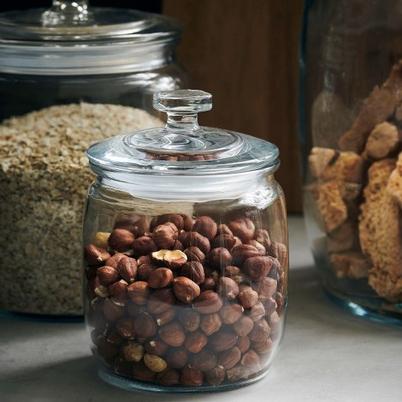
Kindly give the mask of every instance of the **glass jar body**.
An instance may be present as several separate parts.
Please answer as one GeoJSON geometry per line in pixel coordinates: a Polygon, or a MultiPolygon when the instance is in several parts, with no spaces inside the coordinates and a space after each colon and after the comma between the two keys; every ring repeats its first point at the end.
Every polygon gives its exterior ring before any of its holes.
{"type": "Polygon", "coordinates": [[[112,384],[128,389],[185,392],[232,388],[256,381],[266,373],[281,339],[286,308],[288,265],[286,213],[282,191],[271,175],[270,177],[261,177],[255,193],[244,193],[233,199],[212,198],[201,202],[190,201],[185,197],[167,201],[138,198],[135,193],[117,190],[99,179],[90,187],[84,223],[84,289],[87,327],[92,339],[91,348],[99,361],[101,377],[112,384]],[[270,195],[262,200],[260,193],[270,195]]]}
{"type": "Polygon", "coordinates": [[[395,189],[401,178],[397,172],[399,154],[402,150],[399,133],[401,126],[399,118],[402,50],[400,46],[401,1],[386,2],[374,1],[369,4],[360,0],[335,2],[309,1],[305,16],[305,28],[302,47],[302,112],[301,135],[305,164],[305,213],[312,250],[326,290],[338,302],[356,314],[400,324],[402,293],[402,242],[400,196],[395,189]]]}

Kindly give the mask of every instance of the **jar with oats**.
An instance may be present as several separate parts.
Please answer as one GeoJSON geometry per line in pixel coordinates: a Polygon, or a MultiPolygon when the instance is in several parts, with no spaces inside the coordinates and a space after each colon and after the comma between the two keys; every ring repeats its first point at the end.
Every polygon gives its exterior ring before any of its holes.
{"type": "Polygon", "coordinates": [[[265,375],[276,353],[282,336],[287,299],[288,257],[287,225],[284,196],[273,175],[279,164],[277,146],[244,134],[197,125],[197,114],[211,109],[211,94],[190,89],[155,94],[155,109],[168,113],[166,126],[114,137],[93,145],[87,152],[91,168],[98,177],[89,190],[84,223],[84,258],[86,319],[93,352],[99,361],[101,377],[109,383],[127,389],[185,392],[229,389],[253,383],[265,375]]]}
{"type": "Polygon", "coordinates": [[[23,11],[13,11],[0,14],[0,217],[1,224],[0,233],[2,290],[0,294],[0,308],[14,312],[47,315],[82,316],[80,239],[83,203],[91,176],[83,153],[93,142],[122,132],[160,125],[152,107],[152,96],[155,91],[181,88],[186,77],[173,56],[181,32],[175,22],[162,16],[130,10],[88,7],[87,1],[55,0],[49,10],[37,8],[23,11]]]}
{"type": "Polygon", "coordinates": [[[302,49],[303,95],[302,114],[303,118],[302,135],[306,165],[305,214],[313,253],[326,291],[331,299],[354,314],[385,323],[402,324],[402,92],[402,1],[360,0],[308,0],[306,4],[304,43],[302,49]]]}

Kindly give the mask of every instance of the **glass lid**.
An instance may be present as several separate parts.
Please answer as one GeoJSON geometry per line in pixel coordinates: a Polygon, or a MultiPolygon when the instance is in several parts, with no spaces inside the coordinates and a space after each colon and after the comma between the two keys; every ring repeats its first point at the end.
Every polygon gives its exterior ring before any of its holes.
{"type": "Polygon", "coordinates": [[[142,41],[147,40],[168,39],[177,36],[179,30],[177,25],[170,19],[164,16],[142,12],[130,9],[124,9],[88,7],[88,0],[53,0],[53,5],[47,10],[40,8],[5,12],[0,14],[0,40],[10,40],[30,42],[37,45],[43,45],[42,41],[64,41],[68,42],[83,41],[88,42],[92,41],[117,40],[125,40],[134,39],[142,41]]]}
{"type": "Polygon", "coordinates": [[[279,152],[277,147],[269,142],[240,133],[214,128],[198,126],[198,113],[212,110],[212,95],[204,91],[187,89],[155,93],[154,98],[154,108],[167,114],[167,121],[165,127],[149,129],[110,138],[92,145],[87,152],[91,167],[95,173],[129,183],[131,174],[195,176],[214,175],[230,175],[247,172],[273,170],[277,169],[279,152]]]}
{"type": "Polygon", "coordinates": [[[171,61],[173,48],[179,40],[181,29],[175,21],[165,16],[128,9],[103,8],[89,7],[86,0],[53,0],[53,5],[47,10],[40,8],[0,13],[0,72],[33,75],[80,75],[122,73],[147,70],[161,67],[171,61]]]}

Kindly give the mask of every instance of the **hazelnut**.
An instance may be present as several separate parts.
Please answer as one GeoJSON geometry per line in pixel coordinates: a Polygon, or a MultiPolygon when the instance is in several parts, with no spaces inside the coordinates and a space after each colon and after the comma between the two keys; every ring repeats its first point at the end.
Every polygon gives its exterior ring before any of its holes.
{"type": "Polygon", "coordinates": [[[254,323],[254,326],[252,330],[249,335],[249,338],[251,342],[260,342],[269,337],[270,333],[271,333],[271,329],[266,320],[262,319],[254,323]]]}
{"type": "Polygon", "coordinates": [[[144,359],[144,364],[152,371],[158,373],[163,371],[167,368],[167,364],[166,361],[159,356],[153,354],[145,353],[144,356],[143,361],[144,359]]]}
{"type": "Polygon", "coordinates": [[[172,322],[167,324],[159,329],[159,335],[162,340],[168,345],[174,347],[179,347],[184,343],[185,339],[185,335],[183,327],[179,323],[175,322],[172,322]]]}
{"type": "Polygon", "coordinates": [[[264,354],[269,352],[272,350],[273,344],[272,339],[268,337],[267,337],[260,341],[256,342],[252,342],[252,346],[255,351],[260,354],[264,354]]]}
{"type": "Polygon", "coordinates": [[[176,300],[172,290],[173,289],[167,288],[163,289],[159,289],[154,291],[149,297],[147,307],[148,311],[152,314],[158,315],[171,308],[172,305],[174,305],[176,300]]]}
{"type": "Polygon", "coordinates": [[[238,338],[237,334],[228,328],[224,328],[219,331],[211,336],[208,343],[215,352],[221,352],[232,348],[236,345],[238,338]]]}
{"type": "Polygon", "coordinates": [[[195,331],[199,328],[201,319],[200,314],[196,311],[192,309],[185,309],[180,312],[179,319],[185,330],[191,332],[195,331]]]}
{"type": "Polygon", "coordinates": [[[184,219],[182,215],[178,214],[162,214],[164,215],[160,215],[154,219],[151,225],[151,230],[154,230],[155,227],[169,222],[174,224],[177,228],[179,231],[184,229],[184,219]]]}
{"type": "Polygon", "coordinates": [[[196,354],[192,354],[190,358],[189,367],[190,367],[203,371],[211,370],[215,367],[217,363],[217,359],[216,354],[205,348],[203,350],[196,354]]]}
{"type": "Polygon", "coordinates": [[[171,386],[179,384],[180,379],[180,375],[178,371],[173,369],[168,369],[158,375],[157,378],[160,384],[164,386],[171,386]]]}
{"type": "Polygon", "coordinates": [[[207,337],[200,331],[196,331],[187,335],[184,345],[187,350],[192,353],[199,353],[206,345],[208,341],[207,337]]]}
{"type": "Polygon", "coordinates": [[[155,318],[158,326],[162,326],[173,320],[175,316],[176,312],[174,308],[172,307],[166,310],[161,313],[155,315],[155,318]]]}
{"type": "Polygon", "coordinates": [[[202,291],[209,290],[215,290],[216,286],[216,283],[214,278],[212,277],[206,277],[202,285],[201,286],[202,291]]]}
{"type": "Polygon", "coordinates": [[[162,225],[158,225],[154,230],[152,234],[152,238],[157,246],[162,249],[168,249],[172,248],[174,244],[177,239],[178,233],[178,229],[172,222],[168,222],[162,225]]]}
{"type": "Polygon", "coordinates": [[[136,333],[138,338],[144,338],[144,339],[152,337],[156,334],[157,330],[157,326],[154,319],[153,320],[152,316],[145,312],[144,312],[137,315],[134,320],[134,329],[136,333]]]}
{"type": "Polygon", "coordinates": [[[205,278],[205,274],[203,265],[199,262],[195,261],[190,261],[183,265],[182,269],[181,270],[181,276],[184,276],[190,279],[198,285],[204,282],[205,278]]]}
{"type": "Polygon", "coordinates": [[[120,275],[127,283],[131,283],[134,282],[137,272],[137,263],[135,259],[130,257],[124,256],[125,257],[120,259],[117,265],[117,270],[120,275]]]}
{"type": "Polygon", "coordinates": [[[185,249],[184,252],[186,254],[188,261],[196,261],[202,263],[205,261],[205,255],[198,247],[192,246],[185,249]]]}
{"type": "Polygon", "coordinates": [[[287,248],[285,244],[277,242],[272,242],[270,246],[267,250],[269,254],[275,258],[277,258],[279,262],[282,267],[286,267],[287,266],[288,258],[287,248]]]}
{"type": "Polygon", "coordinates": [[[196,219],[193,226],[193,231],[197,232],[211,240],[216,236],[217,232],[217,225],[213,219],[208,216],[201,216],[197,218],[196,219]]]}
{"type": "Polygon", "coordinates": [[[144,353],[144,347],[141,345],[137,343],[133,342],[129,342],[127,345],[123,346],[122,351],[123,357],[124,355],[125,360],[132,362],[138,362],[142,360],[144,353]]]}
{"type": "Polygon", "coordinates": [[[95,246],[95,245],[91,244],[84,247],[84,255],[86,262],[90,265],[97,266],[101,265],[107,260],[110,258],[110,254],[104,249],[95,246]]]}
{"type": "Polygon", "coordinates": [[[147,382],[151,382],[154,381],[155,377],[155,372],[151,371],[141,360],[141,362],[135,363],[133,364],[132,375],[136,380],[147,382]]]}
{"type": "Polygon", "coordinates": [[[235,236],[239,237],[243,242],[246,242],[252,239],[253,239],[255,232],[255,227],[253,222],[248,218],[239,218],[229,222],[228,226],[235,236]]]}
{"type": "Polygon", "coordinates": [[[218,269],[223,268],[231,264],[232,260],[232,257],[230,253],[226,248],[222,247],[218,247],[211,250],[208,257],[208,260],[211,266],[218,269]]]}
{"type": "Polygon", "coordinates": [[[181,215],[183,218],[184,225],[183,227],[184,231],[188,232],[191,231],[194,223],[194,219],[192,217],[185,214],[181,214],[181,215]]]}
{"type": "Polygon", "coordinates": [[[204,315],[201,317],[200,327],[203,332],[208,336],[209,336],[216,332],[221,328],[222,324],[221,318],[220,318],[219,314],[215,313],[214,314],[210,314],[204,315]]]}
{"type": "Polygon", "coordinates": [[[149,231],[149,221],[147,217],[133,214],[134,215],[128,215],[119,217],[117,221],[115,222],[114,229],[120,228],[125,229],[133,233],[137,237],[142,236],[145,232],[149,231]]]}
{"type": "Polygon", "coordinates": [[[110,235],[110,233],[108,232],[98,232],[95,234],[94,241],[94,245],[99,248],[106,249],[108,248],[108,239],[110,235]]]}
{"type": "Polygon", "coordinates": [[[246,336],[252,331],[254,324],[254,322],[250,317],[246,316],[242,316],[238,321],[234,323],[233,328],[236,333],[241,337],[245,337],[246,336]]]}
{"type": "Polygon", "coordinates": [[[153,271],[150,274],[148,279],[148,283],[151,288],[156,288],[154,289],[167,287],[173,280],[173,273],[170,269],[166,268],[158,268],[153,271]]]}
{"type": "Polygon", "coordinates": [[[135,238],[134,234],[129,231],[125,229],[114,229],[111,233],[108,239],[108,243],[111,248],[120,252],[122,252],[126,251],[130,249],[135,239],[135,238]]]}
{"type": "Polygon", "coordinates": [[[248,286],[244,286],[240,291],[238,297],[238,299],[241,305],[246,309],[248,309],[254,306],[258,301],[258,293],[248,286]]]}
{"type": "Polygon", "coordinates": [[[260,253],[257,249],[257,248],[251,245],[247,244],[242,244],[237,246],[236,246],[231,250],[232,254],[233,262],[236,265],[241,266],[248,258],[255,257],[260,257],[260,253]]]}
{"type": "Polygon", "coordinates": [[[154,339],[147,341],[145,344],[145,350],[147,353],[156,355],[160,356],[164,355],[167,351],[168,349],[168,345],[159,339],[154,339]]]}
{"type": "Polygon", "coordinates": [[[170,250],[162,249],[152,253],[152,258],[156,261],[167,265],[173,269],[177,269],[187,262],[187,255],[180,250],[170,250]]]}
{"type": "Polygon", "coordinates": [[[100,279],[96,277],[94,280],[93,284],[94,290],[94,294],[100,298],[105,298],[109,296],[108,288],[105,286],[100,284],[99,280],[100,279]]]}
{"type": "Polygon", "coordinates": [[[170,349],[168,350],[165,358],[169,366],[176,369],[180,369],[184,367],[187,363],[188,359],[188,353],[185,349],[179,348],[181,349],[170,349]]]}
{"type": "Polygon", "coordinates": [[[124,341],[124,340],[120,333],[116,330],[110,330],[105,336],[106,341],[113,344],[117,345],[121,345],[124,341]]]}
{"type": "Polygon", "coordinates": [[[184,303],[190,303],[196,298],[200,295],[200,289],[198,285],[190,279],[184,276],[180,276],[175,278],[173,282],[173,289],[174,293],[178,300],[184,303]]]}
{"type": "Polygon", "coordinates": [[[119,279],[119,274],[117,270],[109,266],[104,266],[97,269],[97,276],[99,280],[99,283],[105,286],[107,286],[113,283],[119,279]]]}
{"type": "Polygon", "coordinates": [[[249,369],[244,366],[240,365],[236,365],[236,366],[226,371],[227,380],[230,382],[236,382],[249,376],[249,369]]]}
{"type": "Polygon", "coordinates": [[[226,249],[230,250],[235,246],[236,242],[236,240],[233,235],[229,234],[220,234],[214,238],[211,243],[211,247],[215,248],[222,247],[226,248],[226,249]]]}
{"type": "Polygon", "coordinates": [[[282,314],[281,313],[285,307],[286,301],[282,293],[280,292],[276,292],[275,296],[275,300],[277,305],[277,310],[278,314],[282,314]]]}
{"type": "Polygon", "coordinates": [[[135,335],[134,323],[133,319],[129,318],[121,318],[115,323],[115,328],[117,332],[122,338],[127,339],[134,339],[135,335]]]}
{"type": "Polygon", "coordinates": [[[203,383],[203,373],[199,370],[192,368],[188,367],[184,367],[181,373],[180,379],[180,383],[185,386],[201,386],[203,383]]]}
{"type": "Polygon", "coordinates": [[[105,262],[105,266],[109,266],[115,268],[117,271],[117,267],[119,262],[122,258],[127,258],[127,256],[125,254],[121,253],[115,253],[114,255],[108,258],[105,262]]]}
{"type": "Polygon", "coordinates": [[[140,265],[139,264],[137,271],[137,278],[142,281],[147,281],[152,271],[153,271],[157,268],[155,266],[151,264],[144,263],[140,265]]]}
{"type": "Polygon", "coordinates": [[[217,228],[217,234],[219,235],[224,234],[228,235],[233,236],[233,233],[226,224],[219,224],[217,228]]]}
{"type": "Polygon", "coordinates": [[[110,299],[106,298],[104,301],[103,306],[103,311],[105,318],[109,321],[115,321],[122,317],[124,313],[124,307],[118,305],[110,299]]]}
{"type": "Polygon", "coordinates": [[[262,244],[255,240],[251,240],[246,243],[253,246],[259,251],[260,255],[264,256],[266,253],[266,249],[262,244]]]}
{"type": "Polygon", "coordinates": [[[202,314],[209,314],[217,312],[221,309],[223,303],[219,295],[215,292],[210,290],[206,290],[201,293],[194,301],[194,308],[202,314]]]}
{"type": "Polygon", "coordinates": [[[137,259],[137,263],[138,267],[144,264],[152,264],[152,260],[150,256],[148,255],[142,255],[137,259]]]}
{"type": "Polygon", "coordinates": [[[157,247],[154,241],[151,237],[145,236],[141,236],[134,240],[132,244],[132,247],[135,255],[138,256],[149,254],[157,250],[157,247]]]}
{"type": "Polygon", "coordinates": [[[221,366],[216,366],[216,367],[210,370],[205,373],[206,381],[207,381],[209,385],[219,385],[224,381],[226,372],[225,373],[225,369],[221,366]]]}
{"type": "Polygon", "coordinates": [[[268,251],[270,247],[271,243],[270,235],[269,234],[267,230],[263,229],[257,229],[255,232],[255,234],[254,239],[265,247],[266,251],[268,251]]]}
{"type": "Polygon", "coordinates": [[[115,302],[124,302],[127,298],[127,289],[128,283],[124,280],[122,279],[108,286],[108,292],[115,302]]]}
{"type": "Polygon", "coordinates": [[[222,322],[227,325],[229,325],[233,324],[238,320],[239,320],[242,315],[244,311],[244,309],[241,305],[237,304],[228,304],[224,306],[223,306],[219,313],[221,317],[222,322]]]}
{"type": "MultiPolygon", "coordinates": [[[[237,283],[232,279],[228,277],[222,277],[219,279],[218,288],[218,292],[221,297],[225,299],[232,300],[236,298],[239,293],[239,287],[237,283]]],[[[236,268],[238,267],[233,267],[236,268]]]]}
{"type": "Polygon", "coordinates": [[[238,343],[237,341],[237,346],[241,352],[241,353],[245,353],[250,347],[250,341],[248,337],[246,336],[239,336],[238,343]]]}
{"type": "Polygon", "coordinates": [[[253,289],[256,290],[259,295],[259,298],[262,299],[271,298],[275,293],[277,289],[277,282],[275,279],[268,277],[264,277],[256,283],[253,284],[253,289]]]}
{"type": "Polygon", "coordinates": [[[146,304],[148,298],[149,292],[149,286],[147,282],[141,281],[136,281],[128,286],[127,288],[127,292],[128,296],[133,303],[141,305],[146,304]]]}
{"type": "Polygon", "coordinates": [[[244,263],[243,269],[249,277],[253,280],[257,281],[267,276],[271,269],[273,265],[273,258],[269,256],[259,256],[257,257],[251,257],[247,259],[244,263]]]}
{"type": "Polygon", "coordinates": [[[260,300],[263,305],[265,310],[265,314],[268,316],[274,312],[277,308],[277,303],[274,298],[270,297],[272,298],[268,298],[260,299],[260,300]]]}
{"type": "Polygon", "coordinates": [[[260,369],[261,367],[260,359],[258,355],[254,350],[251,349],[245,353],[241,359],[241,365],[242,365],[249,368],[260,369]]]}
{"type": "Polygon", "coordinates": [[[145,307],[142,305],[135,304],[131,301],[129,300],[126,305],[127,312],[129,317],[134,317],[139,314],[145,311],[145,307]]]}
{"type": "Polygon", "coordinates": [[[269,321],[273,334],[275,334],[277,333],[280,326],[280,318],[277,312],[275,310],[269,317],[269,321]]]}
{"type": "Polygon", "coordinates": [[[179,240],[175,240],[175,241],[172,248],[173,251],[178,251],[176,250],[182,251],[184,250],[184,246],[182,244],[179,240]]]}
{"type": "Polygon", "coordinates": [[[195,231],[191,231],[193,232],[182,232],[179,237],[179,239],[185,248],[186,248],[193,247],[191,246],[197,247],[205,254],[207,254],[210,250],[210,243],[208,238],[195,231]]]}
{"type": "Polygon", "coordinates": [[[264,305],[260,302],[258,302],[250,309],[249,313],[249,317],[254,321],[258,321],[264,317],[266,313],[264,305]]]}
{"type": "Polygon", "coordinates": [[[240,361],[241,357],[241,352],[239,348],[235,346],[235,347],[232,348],[219,353],[218,360],[218,364],[223,367],[227,370],[233,367],[240,361]]]}
{"type": "Polygon", "coordinates": [[[118,346],[106,341],[104,338],[100,338],[97,343],[97,354],[101,356],[107,361],[111,359],[117,355],[118,351],[118,346]]]}

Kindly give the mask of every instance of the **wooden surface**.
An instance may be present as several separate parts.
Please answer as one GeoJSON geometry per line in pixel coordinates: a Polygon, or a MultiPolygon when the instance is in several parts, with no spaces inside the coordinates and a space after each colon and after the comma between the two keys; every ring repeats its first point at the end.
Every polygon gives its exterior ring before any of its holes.
{"type": "Polygon", "coordinates": [[[297,141],[298,75],[298,44],[303,0],[163,0],[163,10],[165,14],[176,18],[183,24],[184,34],[179,50],[179,60],[189,73],[192,87],[208,91],[213,94],[214,107],[212,111],[201,116],[201,124],[236,130],[269,140],[280,147],[282,164],[276,176],[284,189],[287,197],[288,210],[292,212],[301,211],[301,184],[299,164],[299,150],[297,141]]]}

